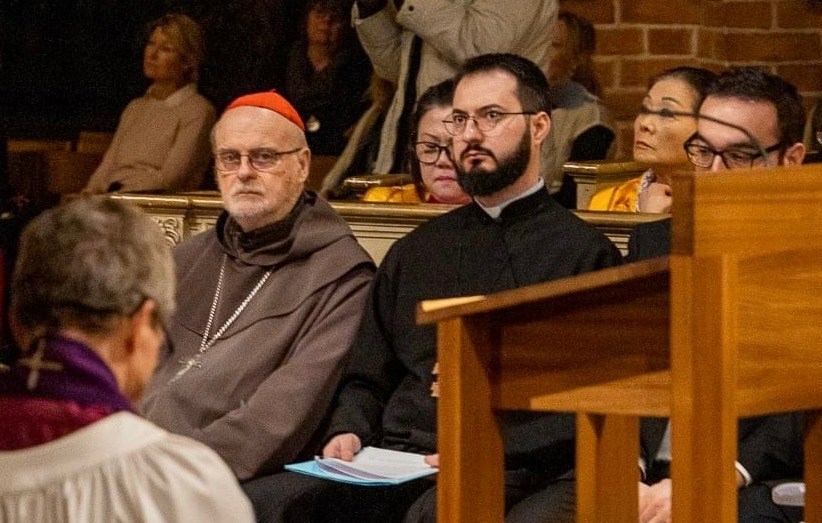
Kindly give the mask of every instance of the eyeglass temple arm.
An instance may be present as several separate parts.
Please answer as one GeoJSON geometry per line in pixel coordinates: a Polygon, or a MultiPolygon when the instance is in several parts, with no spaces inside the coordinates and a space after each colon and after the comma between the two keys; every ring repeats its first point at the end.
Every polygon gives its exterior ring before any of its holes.
{"type": "Polygon", "coordinates": [[[697,119],[702,119],[725,126],[743,133],[750,142],[754,145],[758,152],[764,159],[766,167],[774,167],[766,150],[756,138],[746,129],[742,127],[724,120],[713,117],[692,112],[676,111],[666,110],[655,111],[651,110],[645,111],[645,114],[651,114],[660,116],[667,115],[690,117],[697,119]]]}

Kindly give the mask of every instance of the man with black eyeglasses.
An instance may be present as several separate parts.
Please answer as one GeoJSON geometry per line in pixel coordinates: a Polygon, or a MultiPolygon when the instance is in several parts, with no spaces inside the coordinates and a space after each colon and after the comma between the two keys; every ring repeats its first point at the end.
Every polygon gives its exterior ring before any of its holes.
{"type": "Polygon", "coordinates": [[[274,91],[243,96],[231,103],[216,124],[212,136],[215,173],[225,209],[213,228],[186,240],[176,248],[178,310],[170,324],[167,344],[141,406],[146,417],[168,430],[197,439],[214,449],[243,481],[280,470],[284,464],[314,453],[308,448],[330,403],[359,321],[375,267],[346,224],[323,199],[303,188],[310,162],[303,121],[290,103],[274,91]]]}
{"type": "Polygon", "coordinates": [[[718,171],[728,169],[801,164],[805,155],[803,140],[805,113],[796,87],[786,81],[759,68],[748,67],[733,69],[721,74],[710,88],[700,108],[697,131],[685,144],[689,159],[697,170],[718,171]]]}
{"type": "MultiPolygon", "coordinates": [[[[797,88],[782,78],[755,67],[742,67],[728,70],[720,74],[707,90],[706,95],[698,111],[697,130],[684,144],[689,160],[697,171],[719,171],[730,169],[798,165],[803,162],[806,150],[802,142],[805,122],[805,112],[797,88]]],[[[629,244],[629,261],[667,255],[670,249],[670,219],[640,225],[636,228],[629,244]]],[[[666,190],[650,191],[659,195],[655,201],[648,202],[645,208],[670,209],[671,190],[666,186],[666,190]]]]}
{"type": "MultiPolygon", "coordinates": [[[[759,68],[743,67],[722,72],[707,90],[706,96],[700,107],[696,133],[687,140],[684,146],[690,161],[696,170],[717,172],[729,169],[752,168],[801,164],[806,152],[803,144],[804,110],[796,87],[784,80],[759,68]]],[[[794,507],[778,507],[771,500],[769,481],[782,477],[801,477],[801,416],[796,413],[741,419],[738,431],[739,440],[736,474],[739,491],[738,518],[739,522],[782,521],[799,521],[800,516],[794,507]]],[[[667,470],[672,457],[666,419],[656,418],[642,420],[642,448],[645,465],[645,484],[640,486],[640,523],[670,521],[671,485],[667,470]]],[[[671,219],[637,225],[629,241],[629,261],[667,255],[670,251],[671,219]]]]}

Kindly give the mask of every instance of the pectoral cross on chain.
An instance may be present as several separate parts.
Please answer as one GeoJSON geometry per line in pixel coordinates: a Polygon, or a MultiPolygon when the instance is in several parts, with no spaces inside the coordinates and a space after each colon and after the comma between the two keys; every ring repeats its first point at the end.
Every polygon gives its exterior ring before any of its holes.
{"type": "Polygon", "coordinates": [[[439,397],[440,390],[439,383],[439,365],[436,361],[432,371],[434,378],[430,388],[431,396],[437,398],[439,397]]]}
{"type": "Polygon", "coordinates": [[[35,351],[30,357],[18,359],[18,365],[28,367],[30,371],[27,381],[27,386],[28,390],[34,390],[39,380],[41,370],[54,371],[59,371],[63,369],[63,365],[59,362],[47,361],[43,359],[45,351],[45,342],[41,342],[35,351]]]}
{"type": "Polygon", "coordinates": [[[172,379],[173,382],[178,379],[193,368],[201,368],[202,365],[199,359],[199,354],[186,360],[179,360],[179,363],[183,365],[178,371],[172,379]]]}

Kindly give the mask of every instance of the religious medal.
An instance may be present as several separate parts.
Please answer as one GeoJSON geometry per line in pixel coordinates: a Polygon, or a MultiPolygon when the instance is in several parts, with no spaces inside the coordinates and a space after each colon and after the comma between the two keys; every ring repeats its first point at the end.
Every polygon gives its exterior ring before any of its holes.
{"type": "Polygon", "coordinates": [[[209,314],[198,352],[192,358],[179,360],[181,367],[174,376],[169,380],[168,384],[172,383],[180,378],[192,369],[202,367],[202,357],[210,347],[214,345],[219,337],[228,329],[257,293],[262,287],[273,272],[273,268],[266,271],[250,292],[237,308],[221,327],[210,338],[209,335],[215,315],[222,289],[226,264],[228,255],[224,255],[219,274],[217,285],[210,309],[209,314]]]}
{"type": "Polygon", "coordinates": [[[46,344],[45,338],[41,338],[38,342],[37,348],[31,356],[18,359],[18,365],[28,367],[30,371],[27,381],[27,389],[31,391],[35,389],[39,380],[40,371],[44,370],[53,371],[59,371],[63,369],[62,363],[44,360],[44,356],[46,344]]]}

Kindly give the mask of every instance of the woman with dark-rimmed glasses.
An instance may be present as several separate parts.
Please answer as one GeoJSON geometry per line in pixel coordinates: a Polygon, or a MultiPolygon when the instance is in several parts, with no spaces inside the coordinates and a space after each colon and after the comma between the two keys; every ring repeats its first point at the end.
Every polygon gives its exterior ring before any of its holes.
{"type": "MultiPolygon", "coordinates": [[[[379,192],[394,191],[406,195],[411,191],[421,202],[459,205],[468,204],[471,200],[458,183],[451,152],[452,136],[447,132],[443,121],[451,117],[454,86],[453,80],[447,80],[428,89],[418,101],[411,121],[410,150],[408,167],[413,179],[413,184],[400,188],[374,188],[369,190],[364,197],[364,201],[377,201],[379,192]]],[[[389,194],[387,201],[397,201],[391,199],[389,194]]]]}

